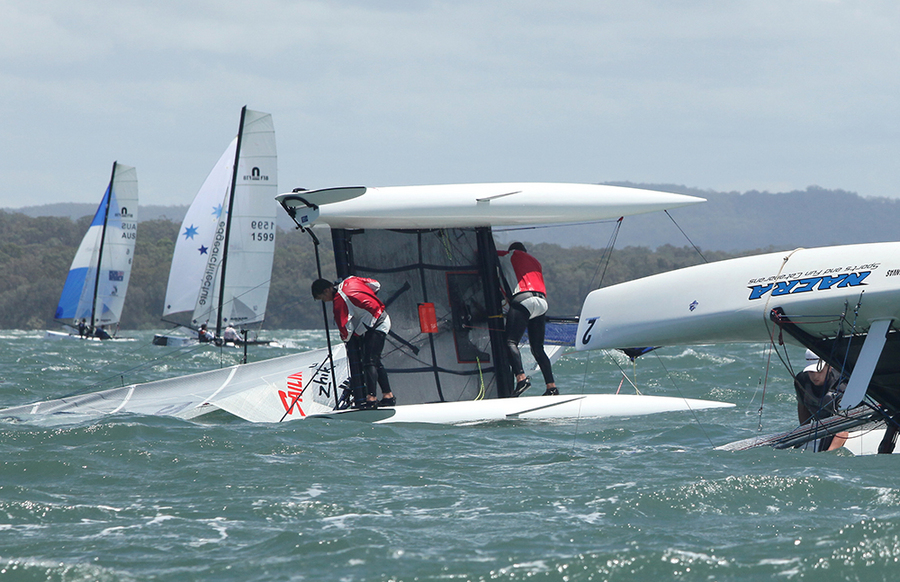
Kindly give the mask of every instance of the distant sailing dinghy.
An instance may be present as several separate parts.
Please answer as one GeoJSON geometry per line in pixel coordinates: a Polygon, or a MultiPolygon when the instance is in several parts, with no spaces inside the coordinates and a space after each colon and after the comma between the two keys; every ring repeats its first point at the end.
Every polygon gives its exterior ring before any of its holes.
{"type": "Polygon", "coordinates": [[[355,187],[310,191],[301,190],[278,196],[280,203],[318,246],[318,237],[308,227],[314,223],[330,225],[338,276],[353,274],[376,277],[383,285],[379,294],[387,305],[393,323],[383,357],[399,405],[369,410],[347,408],[347,392],[359,376],[360,355],[353,351],[348,355],[343,344],[299,354],[188,376],[0,410],[0,416],[26,420],[48,415],[76,418],[111,413],[156,414],[192,418],[221,409],[252,422],[277,422],[309,418],[336,418],[381,423],[463,423],[509,420],[596,418],[730,407],[729,403],[692,399],[619,394],[582,394],[561,385],[562,395],[507,398],[514,384],[503,334],[501,299],[491,226],[583,222],[668,209],[701,202],[702,198],[628,188],[577,184],[504,183],[378,188],[355,187]]]}
{"type": "Polygon", "coordinates": [[[135,168],[114,162],[110,182],[101,202],[72,262],[54,318],[65,325],[69,332],[46,331],[46,339],[108,339],[116,335],[123,308],[132,268],[137,229],[138,185],[135,168]]]}
{"type": "Polygon", "coordinates": [[[152,342],[157,345],[185,345],[197,343],[197,331],[203,323],[217,338],[221,338],[226,327],[231,325],[238,329],[247,329],[264,321],[274,255],[276,228],[277,160],[274,128],[271,115],[250,110],[242,109],[238,133],[218,161],[197,194],[183,221],[174,250],[163,311],[163,320],[193,330],[191,337],[157,334],[152,342]]]}

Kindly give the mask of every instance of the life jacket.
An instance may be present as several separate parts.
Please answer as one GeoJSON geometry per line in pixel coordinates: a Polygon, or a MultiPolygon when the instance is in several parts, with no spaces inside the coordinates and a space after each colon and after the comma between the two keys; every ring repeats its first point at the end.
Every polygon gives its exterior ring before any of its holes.
{"type": "Polygon", "coordinates": [[[501,272],[508,284],[513,295],[527,291],[537,292],[545,295],[546,291],[540,262],[525,251],[513,250],[515,251],[497,251],[500,258],[501,272]]]}
{"type": "Polygon", "coordinates": [[[815,385],[811,380],[808,372],[799,372],[795,378],[795,389],[797,396],[812,416],[819,419],[824,419],[837,413],[840,399],[846,386],[841,380],[836,370],[830,369],[826,376],[825,382],[820,386],[815,385]]]}
{"type": "Polygon", "coordinates": [[[354,335],[363,335],[367,330],[375,326],[378,319],[385,311],[385,304],[375,295],[380,288],[380,283],[373,279],[354,276],[350,276],[339,283],[333,301],[333,307],[334,319],[340,333],[341,339],[346,342],[354,335]]]}

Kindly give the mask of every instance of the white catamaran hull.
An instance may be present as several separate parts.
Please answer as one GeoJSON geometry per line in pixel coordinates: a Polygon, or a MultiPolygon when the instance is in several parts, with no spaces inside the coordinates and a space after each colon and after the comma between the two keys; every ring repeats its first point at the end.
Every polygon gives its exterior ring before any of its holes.
{"type": "MultiPolygon", "coordinates": [[[[251,422],[271,423],[312,418],[334,418],[384,423],[427,423],[454,424],[501,420],[544,420],[633,416],[666,412],[732,407],[731,403],[669,397],[611,394],[594,394],[528,397],[404,405],[371,410],[332,410],[336,395],[328,368],[327,351],[319,350],[175,378],[117,388],[95,393],[74,396],[0,410],[0,417],[30,420],[70,418],[75,419],[121,413],[175,416],[189,419],[221,409],[251,422]]],[[[335,348],[335,380],[339,385],[348,375],[343,345],[335,348]]]]}
{"type": "Polygon", "coordinates": [[[56,341],[57,340],[71,340],[94,341],[100,342],[100,339],[92,336],[82,336],[75,333],[58,332],[50,330],[45,331],[44,339],[56,341]]]}
{"type": "Polygon", "coordinates": [[[50,330],[45,331],[44,339],[53,341],[62,340],[77,340],[84,341],[107,342],[111,341],[115,342],[128,341],[136,341],[136,338],[114,337],[108,340],[102,340],[94,336],[82,336],[76,333],[72,333],[58,332],[50,330]]]}
{"type": "Polygon", "coordinates": [[[295,208],[297,224],[307,225],[319,222],[338,228],[440,228],[545,224],[602,220],[658,211],[704,202],[702,198],[664,192],[604,185],[561,183],[484,183],[417,186],[378,187],[348,187],[296,192],[278,195],[277,199],[287,208],[295,208]],[[320,207],[315,212],[304,206],[304,201],[320,207]]]}
{"type": "Polygon", "coordinates": [[[848,323],[856,325],[856,331],[866,331],[873,320],[900,319],[900,242],[891,242],[805,249],[740,258],[686,268],[596,290],[590,293],[583,305],[576,340],[576,348],[580,350],[769,340],[773,326],[769,319],[769,311],[778,306],[799,325],[815,335],[834,336],[841,323],[836,316],[846,312],[848,323]]]}
{"type": "MultiPolygon", "coordinates": [[[[872,430],[856,431],[850,432],[847,440],[843,447],[858,456],[878,454],[878,449],[886,431],[882,428],[872,430]]],[[[900,454],[900,447],[895,447],[893,454],[900,454]]]]}
{"type": "Polygon", "coordinates": [[[377,423],[457,424],[509,420],[537,420],[602,418],[609,417],[627,417],[658,413],[733,407],[732,403],[680,398],[638,395],[604,394],[584,394],[578,395],[541,396],[455,402],[430,403],[381,408],[372,410],[355,410],[351,409],[311,415],[307,418],[321,418],[355,420],[377,423]]]}
{"type": "MultiPolygon", "coordinates": [[[[152,345],[171,347],[187,347],[200,345],[199,339],[181,336],[177,336],[161,334],[155,334],[152,340],[152,345]]],[[[247,345],[270,347],[283,347],[279,342],[272,340],[253,340],[247,342],[247,345]]],[[[228,347],[232,348],[239,347],[243,347],[243,343],[239,344],[230,341],[228,342],[206,342],[206,345],[217,347],[228,347]]]]}

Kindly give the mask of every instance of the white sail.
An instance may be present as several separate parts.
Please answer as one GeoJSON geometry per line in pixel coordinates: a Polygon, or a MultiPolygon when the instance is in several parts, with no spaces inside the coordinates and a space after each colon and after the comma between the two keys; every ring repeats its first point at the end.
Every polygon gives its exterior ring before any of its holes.
{"type": "MultiPolygon", "coordinates": [[[[116,413],[127,413],[192,418],[221,409],[253,422],[275,422],[292,420],[331,410],[336,404],[334,385],[327,350],[319,350],[142,384],[137,384],[15,407],[0,410],[0,417],[26,420],[36,418],[87,418],[116,413]]],[[[339,351],[335,353],[336,363],[335,377],[339,386],[347,375],[346,360],[339,351]]]]}
{"type": "Polygon", "coordinates": [[[212,327],[230,324],[237,326],[260,322],[264,319],[270,282],[274,252],[277,181],[277,161],[274,129],[271,115],[244,109],[242,113],[241,131],[225,151],[200,189],[182,223],[173,257],[162,318],[189,313],[192,328],[206,322],[212,327]],[[225,272],[224,287],[222,283],[222,268],[225,272]],[[218,310],[221,303],[222,309],[221,319],[218,310]]]}
{"type": "Polygon", "coordinates": [[[175,314],[187,312],[192,314],[196,305],[202,281],[202,274],[207,265],[210,249],[213,245],[219,216],[223,214],[223,207],[229,192],[237,138],[234,138],[220,158],[198,192],[185,216],[176,242],[171,265],[163,313],[164,318],[175,314]]]}
{"type": "Polygon", "coordinates": [[[135,168],[114,163],[110,183],[87,232],[74,257],[55,315],[56,319],[73,324],[83,319],[96,326],[111,326],[120,321],[132,267],[137,228],[138,188],[135,168]]]}

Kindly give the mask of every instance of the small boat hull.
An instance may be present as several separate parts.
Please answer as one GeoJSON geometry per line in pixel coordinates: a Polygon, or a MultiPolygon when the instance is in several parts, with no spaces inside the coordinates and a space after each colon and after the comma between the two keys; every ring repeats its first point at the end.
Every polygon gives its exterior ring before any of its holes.
{"type": "Polygon", "coordinates": [[[639,395],[607,394],[586,394],[582,395],[541,396],[454,402],[446,402],[406,405],[366,410],[351,409],[309,415],[307,419],[317,418],[351,420],[378,423],[460,424],[509,420],[543,420],[618,417],[626,417],[657,413],[734,407],[732,403],[682,398],[639,395]]]}

